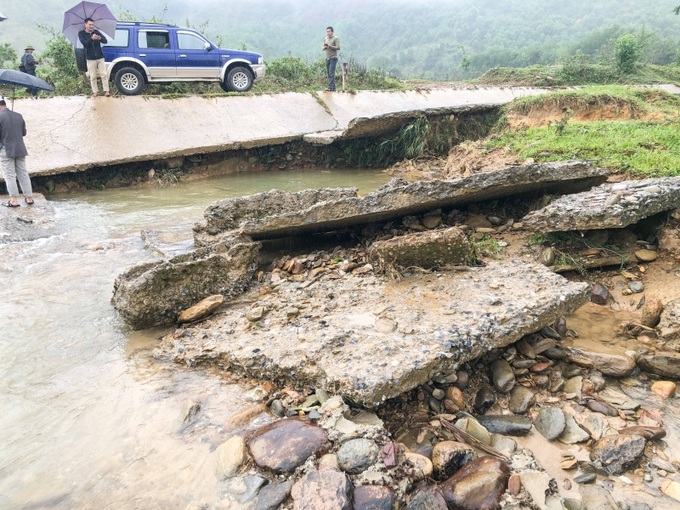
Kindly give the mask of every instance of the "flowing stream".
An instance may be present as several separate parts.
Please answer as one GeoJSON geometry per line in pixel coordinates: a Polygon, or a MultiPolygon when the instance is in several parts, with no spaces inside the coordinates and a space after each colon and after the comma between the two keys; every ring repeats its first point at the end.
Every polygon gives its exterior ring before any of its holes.
{"type": "Polygon", "coordinates": [[[219,199],[275,189],[294,191],[306,188],[356,186],[362,194],[373,190],[388,180],[387,174],[371,171],[316,171],[240,175],[189,182],[166,188],[134,188],[85,193],[50,198],[61,234],[29,242],[0,244],[0,279],[3,296],[0,300],[0,453],[0,508],[219,508],[224,495],[215,475],[212,451],[219,442],[221,426],[233,415],[251,404],[247,389],[214,374],[161,364],[150,356],[157,339],[167,330],[132,332],[123,324],[110,304],[114,278],[128,266],[153,258],[144,248],[139,230],[188,226],[199,220],[206,206],[219,199]],[[200,423],[187,425],[184,421],[193,403],[201,402],[200,423]]]}

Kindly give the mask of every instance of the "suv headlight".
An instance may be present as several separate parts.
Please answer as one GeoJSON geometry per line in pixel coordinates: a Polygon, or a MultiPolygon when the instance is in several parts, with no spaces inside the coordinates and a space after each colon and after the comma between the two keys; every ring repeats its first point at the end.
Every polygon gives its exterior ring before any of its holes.
{"type": "Polygon", "coordinates": [[[261,55],[258,59],[258,64],[262,64],[264,63],[263,58],[261,55]]]}

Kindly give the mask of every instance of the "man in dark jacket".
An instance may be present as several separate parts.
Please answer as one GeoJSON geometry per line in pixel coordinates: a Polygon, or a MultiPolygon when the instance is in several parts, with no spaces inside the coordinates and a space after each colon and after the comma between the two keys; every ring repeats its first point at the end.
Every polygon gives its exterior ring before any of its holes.
{"type": "Polygon", "coordinates": [[[35,202],[32,196],[32,187],[26,166],[27,151],[23,139],[26,134],[26,128],[24,118],[18,113],[7,109],[5,98],[0,96],[0,160],[7,190],[10,197],[9,201],[1,203],[7,207],[19,207],[18,198],[19,193],[17,179],[25,199],[26,204],[31,205],[35,202]]]}
{"type": "MultiPolygon", "coordinates": [[[[24,72],[33,76],[36,76],[36,70],[38,63],[33,55],[34,48],[30,45],[25,48],[25,52],[21,59],[21,63],[20,70],[24,72]]],[[[38,97],[39,89],[29,88],[27,90],[36,100],[38,97]]]]}
{"type": "Polygon", "coordinates": [[[99,76],[102,82],[102,86],[106,96],[110,97],[109,85],[104,57],[101,47],[101,43],[107,43],[107,39],[100,31],[95,29],[94,22],[91,18],[86,18],[84,24],[84,30],[79,31],[79,40],[83,46],[86,56],[88,73],[92,90],[92,97],[98,97],[98,91],[97,76],[99,76]]]}

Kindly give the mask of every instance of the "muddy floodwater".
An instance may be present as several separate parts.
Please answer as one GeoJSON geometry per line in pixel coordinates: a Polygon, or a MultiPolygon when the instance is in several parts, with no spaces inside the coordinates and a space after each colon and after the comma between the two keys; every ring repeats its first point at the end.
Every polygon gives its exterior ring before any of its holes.
{"type": "Polygon", "coordinates": [[[190,182],[163,188],[145,187],[66,195],[50,198],[61,234],[31,242],[0,244],[0,332],[0,508],[163,508],[218,507],[221,496],[210,453],[219,442],[219,432],[229,418],[251,404],[247,388],[211,374],[158,363],[150,354],[163,330],[131,332],[123,325],[110,304],[114,278],[125,268],[153,257],[144,249],[139,230],[191,225],[200,219],[206,206],[219,199],[275,189],[291,191],[316,187],[356,186],[361,193],[370,192],[388,180],[388,176],[378,171],[328,171],[282,172],[235,176],[190,182]],[[200,420],[184,422],[193,405],[201,404],[200,420]]]}

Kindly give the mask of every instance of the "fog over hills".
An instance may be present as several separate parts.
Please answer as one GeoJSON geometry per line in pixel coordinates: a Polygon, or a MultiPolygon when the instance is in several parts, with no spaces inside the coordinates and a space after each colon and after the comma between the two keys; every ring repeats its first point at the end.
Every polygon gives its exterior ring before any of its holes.
{"type": "MultiPolygon", "coordinates": [[[[179,25],[199,27],[208,37],[226,47],[238,47],[260,52],[269,60],[289,55],[312,61],[322,58],[321,45],[326,25],[333,25],[342,43],[342,60],[349,59],[405,77],[452,78],[470,77],[494,66],[519,66],[560,62],[581,51],[596,59],[604,58],[618,36],[627,32],[635,33],[645,43],[645,60],[665,64],[673,61],[680,46],[680,17],[672,13],[680,0],[597,0],[574,0],[567,2],[560,0],[337,0],[328,4],[312,0],[257,0],[234,2],[219,0],[180,0],[169,3],[159,0],[148,0],[142,4],[123,1],[108,4],[112,11],[122,18],[144,20],[154,19],[179,25]]],[[[63,12],[77,2],[24,0],[5,3],[0,9],[9,19],[0,24],[0,44],[9,43],[20,53],[25,45],[32,44],[41,52],[50,37],[49,30],[43,30],[39,24],[60,33],[63,12]]]]}

